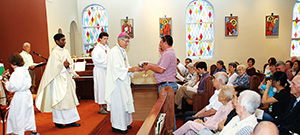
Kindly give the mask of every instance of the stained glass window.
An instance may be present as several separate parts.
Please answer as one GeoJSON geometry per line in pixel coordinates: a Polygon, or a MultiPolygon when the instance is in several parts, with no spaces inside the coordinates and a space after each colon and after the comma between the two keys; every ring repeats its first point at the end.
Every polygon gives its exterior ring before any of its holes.
{"type": "Polygon", "coordinates": [[[204,0],[193,0],[188,6],[186,10],[186,54],[188,58],[213,58],[214,38],[214,11],[212,6],[208,1],[204,0]]]}
{"type": "Polygon", "coordinates": [[[82,18],[83,36],[84,49],[84,53],[88,53],[89,49],[93,47],[98,41],[99,34],[102,32],[108,32],[108,19],[106,10],[102,6],[98,5],[91,5],[87,7],[86,7],[84,11],[83,10],[82,18]]]}
{"type": "Polygon", "coordinates": [[[300,55],[300,0],[298,0],[294,6],[293,13],[292,31],[292,35],[291,48],[291,57],[294,56],[295,56],[299,57],[300,55]]]}

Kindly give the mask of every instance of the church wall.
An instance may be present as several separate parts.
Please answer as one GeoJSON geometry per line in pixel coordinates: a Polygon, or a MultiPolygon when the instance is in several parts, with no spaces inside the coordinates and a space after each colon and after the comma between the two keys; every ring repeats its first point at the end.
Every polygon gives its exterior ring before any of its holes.
{"type": "MultiPolygon", "coordinates": [[[[224,1],[216,0],[208,0],[214,6],[215,20],[215,34],[214,59],[202,59],[210,65],[222,58],[227,66],[229,62],[237,61],[246,65],[246,62],[249,57],[254,57],[256,61],[255,67],[260,71],[271,55],[281,60],[285,60],[290,59],[290,50],[292,15],[293,6],[297,0],[290,0],[286,1],[280,0],[228,0],[224,1]],[[265,37],[265,16],[272,14],[279,15],[279,36],[265,37]],[[225,37],[225,17],[231,14],[239,17],[239,21],[238,28],[239,32],[237,37],[225,37]]],[[[168,0],[160,1],[162,0],[136,0],[124,1],[122,0],[116,1],[103,0],[96,3],[101,5],[107,10],[109,20],[110,48],[117,42],[116,39],[121,30],[120,19],[125,19],[126,16],[134,19],[134,36],[127,51],[131,66],[136,66],[139,61],[146,60],[156,63],[160,56],[158,52],[159,34],[159,18],[165,15],[173,19],[172,25],[173,29],[172,35],[174,39],[174,47],[176,55],[183,64],[186,57],[185,38],[186,30],[185,17],[185,12],[186,8],[191,1],[189,0],[182,0],[178,1],[168,0]]],[[[151,84],[156,82],[152,77],[143,78],[141,73],[137,73],[132,80],[136,84],[151,84]]],[[[84,1],[78,0],[78,18],[80,18],[83,9],[87,6],[96,2],[94,1],[84,1]]],[[[148,74],[152,74],[150,71],[148,74]]]]}
{"type": "MultiPolygon", "coordinates": [[[[31,52],[35,51],[44,56],[45,57],[49,57],[48,38],[46,11],[45,1],[41,0],[8,0],[6,1],[1,1],[0,8],[0,14],[1,18],[0,25],[0,33],[1,45],[0,58],[4,63],[6,68],[10,68],[8,61],[8,57],[13,53],[22,51],[23,42],[27,42],[31,43],[31,52]]],[[[41,68],[35,68],[37,78],[40,78],[42,73],[41,68]]],[[[35,62],[40,62],[44,60],[33,54],[32,55],[35,62]]]]}

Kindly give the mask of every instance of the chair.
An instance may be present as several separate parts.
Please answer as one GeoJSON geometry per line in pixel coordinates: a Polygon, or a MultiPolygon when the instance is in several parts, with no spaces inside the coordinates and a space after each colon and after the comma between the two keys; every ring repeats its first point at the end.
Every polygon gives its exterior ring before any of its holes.
{"type": "Polygon", "coordinates": [[[213,76],[213,74],[216,69],[217,68],[215,64],[212,64],[210,67],[210,75],[213,76]]]}
{"type": "MultiPolygon", "coordinates": [[[[209,101],[209,99],[214,93],[215,88],[213,86],[213,81],[212,83],[213,77],[209,77],[207,80],[206,85],[206,92],[204,93],[198,94],[198,93],[193,95],[193,99],[184,99],[183,102],[185,102],[189,105],[187,107],[190,106],[192,106],[193,110],[192,108],[193,111],[198,111],[207,105],[209,101]]],[[[187,106],[183,106],[183,111],[187,111],[186,107],[187,106]]],[[[184,105],[184,103],[182,104],[184,105]]]]}

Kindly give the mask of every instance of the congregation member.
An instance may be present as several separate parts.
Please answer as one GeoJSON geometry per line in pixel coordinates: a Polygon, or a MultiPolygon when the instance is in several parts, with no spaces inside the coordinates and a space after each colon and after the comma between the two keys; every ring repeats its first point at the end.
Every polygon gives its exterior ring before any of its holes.
{"type": "Polygon", "coordinates": [[[33,99],[32,94],[29,89],[31,85],[31,79],[30,75],[28,71],[28,67],[24,67],[24,63],[23,59],[20,54],[16,53],[15,53],[9,56],[9,62],[14,70],[9,79],[4,77],[2,81],[5,85],[6,89],[10,92],[14,92],[14,95],[10,103],[9,109],[9,113],[7,118],[6,127],[6,134],[19,135],[24,135],[26,130],[27,131],[33,131],[29,134],[32,135],[38,135],[40,134],[36,132],[35,113],[34,115],[33,99]]]}
{"type": "Polygon", "coordinates": [[[236,68],[237,68],[237,67],[236,63],[232,62],[228,64],[228,79],[229,77],[227,84],[228,85],[232,85],[232,84],[238,76],[236,68]]]}
{"type": "MultiPolygon", "coordinates": [[[[269,65],[269,70],[270,70],[265,76],[265,77],[258,87],[259,90],[261,90],[261,94],[262,92],[263,94],[266,89],[266,82],[271,79],[272,75],[276,72],[275,62],[271,62],[269,65]]],[[[269,90],[269,93],[268,93],[270,97],[273,97],[275,93],[277,90],[277,89],[272,86],[271,86],[269,90]]]]}
{"type": "Polygon", "coordinates": [[[292,72],[293,63],[289,60],[288,59],[285,63],[286,67],[288,71],[292,72]]]}
{"type": "Polygon", "coordinates": [[[55,126],[59,128],[72,127],[78,127],[81,125],[75,122],[80,120],[80,117],[76,107],[79,103],[77,98],[76,91],[75,80],[74,82],[73,77],[78,77],[72,66],[73,62],[69,53],[65,48],[66,40],[65,35],[59,33],[54,36],[54,40],[57,45],[53,49],[50,55],[43,75],[40,83],[37,95],[35,102],[38,109],[42,112],[52,112],[53,120],[55,126]]]}
{"type": "Polygon", "coordinates": [[[182,134],[188,135],[192,135],[206,128],[210,130],[216,131],[218,128],[218,123],[226,118],[226,117],[233,108],[232,107],[231,99],[232,101],[234,94],[234,88],[231,86],[229,86],[223,85],[220,92],[218,95],[218,101],[222,103],[222,105],[217,111],[214,115],[208,117],[204,117],[202,121],[202,119],[196,119],[193,121],[189,121],[187,122],[177,130],[172,133],[175,135],[184,135],[182,134]]]}
{"type": "Polygon", "coordinates": [[[269,73],[270,71],[270,63],[275,63],[276,65],[277,62],[275,58],[274,57],[270,57],[268,60],[267,66],[263,68],[265,69],[263,70],[265,75],[269,73]]]}
{"type": "Polygon", "coordinates": [[[207,66],[205,62],[199,62],[196,66],[196,70],[197,74],[201,75],[201,77],[200,79],[195,86],[191,87],[192,86],[181,86],[177,91],[175,95],[175,105],[177,105],[177,109],[181,110],[182,108],[182,100],[183,96],[185,98],[193,99],[193,95],[197,93],[202,93],[206,92],[206,84],[207,80],[210,76],[209,72],[207,70],[207,66]]]}
{"type": "Polygon", "coordinates": [[[239,87],[235,87],[235,93],[233,98],[232,101],[233,110],[227,115],[227,118],[222,121],[218,123],[218,131],[221,131],[224,127],[225,126],[228,124],[231,119],[237,115],[236,110],[236,101],[238,97],[239,97],[241,92],[248,89],[247,87],[243,86],[237,86],[239,87]]]}
{"type": "Polygon", "coordinates": [[[112,132],[119,133],[126,134],[130,128],[133,128],[129,125],[133,122],[132,115],[135,111],[133,101],[134,103],[130,83],[131,85],[131,81],[130,76],[133,76],[133,72],[140,71],[140,67],[130,67],[129,62],[127,55],[126,50],[125,50],[129,44],[130,40],[130,36],[127,33],[123,32],[119,34],[117,39],[118,43],[112,48],[108,54],[107,59],[107,70],[106,83],[105,96],[105,100],[107,104],[107,110],[110,111],[110,118],[112,126],[112,132]]]}
{"type": "Polygon", "coordinates": [[[186,79],[188,82],[184,85],[189,86],[193,87],[196,83],[198,79],[199,78],[197,73],[196,70],[196,66],[198,63],[199,62],[194,63],[196,64],[190,63],[187,65],[188,75],[187,74],[186,79]]]}
{"type": "Polygon", "coordinates": [[[218,72],[226,72],[226,69],[223,61],[222,60],[218,60],[216,63],[216,67],[217,67],[214,72],[213,75],[214,75],[218,72]]]}
{"type": "Polygon", "coordinates": [[[300,97],[300,75],[296,75],[293,79],[290,86],[291,90],[291,92],[290,92],[293,96],[284,114],[280,116],[276,119],[273,121],[277,126],[279,130],[280,135],[289,135],[293,133],[295,133],[300,134],[300,111],[300,101],[299,103],[300,97]]]}
{"type": "Polygon", "coordinates": [[[292,72],[293,76],[299,75],[298,74],[300,70],[300,66],[299,68],[300,62],[300,60],[298,60],[294,62],[293,65],[292,72]]]}
{"type": "Polygon", "coordinates": [[[241,86],[245,86],[249,87],[250,79],[251,78],[247,75],[246,70],[246,66],[242,65],[238,65],[237,68],[238,76],[232,84],[234,87],[241,86]]]}
{"type": "Polygon", "coordinates": [[[226,85],[227,81],[228,81],[228,77],[226,73],[224,72],[219,72],[214,75],[215,78],[213,80],[213,86],[217,89],[213,92],[215,93],[210,97],[209,102],[209,104],[207,105],[199,111],[188,111],[184,113],[184,118],[183,116],[184,123],[185,123],[190,120],[194,120],[199,118],[202,117],[208,117],[214,115],[217,111],[222,105],[222,103],[218,101],[218,94],[220,93],[222,86],[226,85]]]}
{"type": "Polygon", "coordinates": [[[259,122],[255,127],[252,134],[252,132],[251,131],[251,135],[279,135],[279,132],[277,127],[274,123],[267,121],[261,121],[263,122],[259,122]]]}
{"type": "Polygon", "coordinates": [[[271,80],[267,81],[266,89],[262,97],[262,103],[265,104],[270,104],[269,114],[273,117],[267,119],[272,120],[276,118],[284,113],[290,101],[290,90],[288,86],[287,77],[285,73],[285,72],[278,71],[274,73],[271,80]],[[273,95],[275,96],[271,97],[268,95],[269,91],[271,85],[277,89],[277,92],[273,95]]]}
{"type": "Polygon", "coordinates": [[[185,61],[185,66],[186,68],[188,64],[192,63],[192,59],[188,58],[186,58],[185,61]]]}
{"type": "Polygon", "coordinates": [[[172,47],[173,43],[173,39],[170,35],[166,35],[161,37],[159,45],[159,51],[161,54],[161,56],[157,64],[149,63],[143,67],[145,71],[150,70],[154,72],[154,77],[158,85],[158,89],[159,93],[160,91],[163,87],[168,86],[172,87],[174,90],[174,92],[176,92],[178,88],[175,77],[176,75],[176,66],[177,66],[175,53],[173,48],[172,47]]]}
{"type": "Polygon", "coordinates": [[[246,70],[247,74],[251,77],[251,76],[256,75],[256,70],[254,66],[255,62],[255,59],[253,58],[249,58],[247,61],[248,66],[246,70]]]}
{"type": "Polygon", "coordinates": [[[177,57],[177,68],[176,77],[178,80],[178,82],[177,83],[182,85],[183,84],[187,82],[188,80],[185,78],[188,72],[186,68],[183,64],[181,64],[179,59],[177,57]]]}
{"type": "Polygon", "coordinates": [[[241,93],[236,102],[236,108],[237,116],[233,117],[229,122],[223,129],[220,133],[219,135],[226,135],[247,134],[249,135],[250,133],[256,125],[257,123],[257,119],[255,116],[255,112],[256,110],[259,106],[261,102],[261,98],[259,94],[251,90],[246,90],[242,92],[241,93]]]}
{"type": "Polygon", "coordinates": [[[298,57],[297,56],[293,56],[292,58],[291,56],[291,62],[294,63],[298,60],[298,57]]]}
{"type": "Polygon", "coordinates": [[[26,42],[23,45],[23,50],[20,54],[22,57],[24,61],[24,67],[27,67],[30,75],[31,77],[31,82],[32,84],[30,89],[33,94],[37,93],[36,92],[35,87],[35,81],[36,77],[34,69],[35,67],[33,59],[30,53],[31,49],[31,47],[30,43],[26,42]]]}
{"type": "Polygon", "coordinates": [[[276,71],[280,71],[285,72],[289,81],[291,81],[293,77],[293,75],[287,68],[286,64],[282,61],[278,61],[275,66],[276,67],[276,71]]]}
{"type": "Polygon", "coordinates": [[[96,44],[92,52],[92,59],[94,66],[93,71],[94,91],[94,95],[95,103],[99,104],[100,109],[99,109],[98,113],[103,114],[108,114],[108,112],[104,109],[106,109],[105,96],[106,75],[107,53],[108,54],[110,50],[110,49],[107,43],[109,35],[105,32],[101,32],[99,35],[100,42],[96,44]]]}

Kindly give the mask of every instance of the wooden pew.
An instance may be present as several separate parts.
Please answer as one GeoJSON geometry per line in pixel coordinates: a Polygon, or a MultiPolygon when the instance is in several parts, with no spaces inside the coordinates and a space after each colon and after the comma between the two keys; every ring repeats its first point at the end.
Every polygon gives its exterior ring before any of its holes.
{"type": "Polygon", "coordinates": [[[151,111],[148,115],[143,124],[139,130],[137,134],[138,135],[155,135],[155,128],[157,120],[161,112],[162,113],[166,113],[166,115],[163,127],[161,133],[161,135],[167,135],[172,134],[172,133],[174,130],[174,103],[175,105],[174,96],[174,92],[173,88],[169,87],[170,86],[166,86],[161,89],[160,95],[157,101],[153,107],[151,111]]]}

